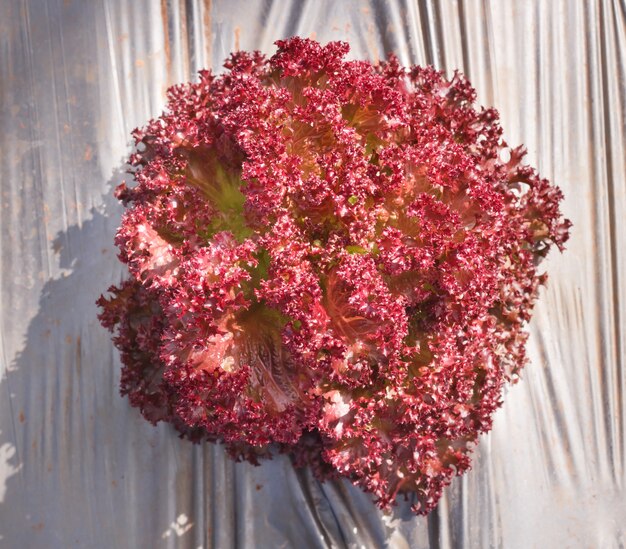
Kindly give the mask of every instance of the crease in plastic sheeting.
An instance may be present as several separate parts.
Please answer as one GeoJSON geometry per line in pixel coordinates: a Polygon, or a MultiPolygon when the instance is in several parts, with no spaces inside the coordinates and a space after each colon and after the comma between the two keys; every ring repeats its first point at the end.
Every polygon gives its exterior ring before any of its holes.
{"type": "Polygon", "coordinates": [[[7,483],[8,479],[18,473],[22,469],[22,464],[14,465],[13,462],[16,455],[16,447],[7,442],[0,446],[0,503],[4,501],[7,491],[7,483]]]}
{"type": "Polygon", "coordinates": [[[0,285],[3,375],[0,382],[0,543],[13,547],[268,547],[496,547],[625,547],[626,525],[624,402],[626,230],[619,220],[626,207],[626,9],[623,0],[558,1],[408,0],[266,0],[60,1],[17,0],[0,4],[0,235],[0,285]],[[507,390],[505,406],[496,414],[493,432],[482,437],[471,471],[447,489],[439,509],[427,519],[413,517],[402,502],[390,516],[377,511],[368,495],[345,483],[314,484],[308,472],[294,472],[284,455],[258,468],[228,461],[219,446],[192,447],[165,426],[151,427],[118,395],[119,357],[95,319],[97,294],[123,276],[112,243],[121,210],[110,191],[122,178],[132,130],[161,112],[166,86],[193,78],[198,69],[209,66],[217,70],[235,47],[272,53],[274,40],[295,34],[351,43],[351,58],[381,58],[393,50],[403,63],[432,63],[450,74],[456,68],[466,71],[478,93],[479,103],[499,108],[507,142],[527,144],[530,163],[565,191],[564,214],[575,222],[567,253],[547,259],[550,283],[541,295],[531,327],[530,360],[521,383],[507,390]]]}

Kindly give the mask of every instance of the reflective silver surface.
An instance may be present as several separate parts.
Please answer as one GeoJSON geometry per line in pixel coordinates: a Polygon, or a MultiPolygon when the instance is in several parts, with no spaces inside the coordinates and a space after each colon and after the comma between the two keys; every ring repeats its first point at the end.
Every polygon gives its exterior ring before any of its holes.
{"type": "Polygon", "coordinates": [[[0,3],[0,306],[0,547],[187,548],[271,547],[510,548],[617,548],[626,546],[625,435],[626,199],[626,5],[623,0],[361,0],[162,0],[5,0],[0,3]],[[551,279],[537,306],[529,344],[530,363],[520,384],[509,388],[492,432],[481,439],[471,472],[453,483],[429,519],[413,517],[405,505],[386,517],[359,490],[341,483],[319,485],[307,471],[294,471],[282,456],[257,468],[228,461],[219,447],[185,443],[167,426],[152,427],[118,395],[119,357],[96,317],[95,298],[124,275],[111,242],[122,210],[110,193],[123,176],[131,130],[161,112],[166,86],[191,79],[202,66],[217,68],[232,49],[259,49],[271,55],[274,40],[296,34],[351,43],[351,57],[377,59],[395,51],[403,63],[431,63],[447,71],[463,69],[477,89],[480,103],[498,107],[508,143],[528,145],[528,161],[565,191],[564,213],[575,223],[565,255],[554,251],[545,265],[551,279]]]}

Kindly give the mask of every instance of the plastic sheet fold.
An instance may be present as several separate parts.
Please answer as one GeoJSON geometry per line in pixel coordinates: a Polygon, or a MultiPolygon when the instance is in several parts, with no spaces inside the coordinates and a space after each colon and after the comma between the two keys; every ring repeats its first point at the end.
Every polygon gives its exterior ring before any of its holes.
{"type": "Polygon", "coordinates": [[[4,0],[0,12],[0,547],[179,548],[480,548],[626,547],[625,441],[626,269],[626,8],[623,0],[361,0],[94,0],[4,0]],[[544,267],[551,274],[530,326],[529,364],[520,383],[509,388],[491,434],[483,436],[474,454],[473,471],[455,480],[429,518],[415,517],[403,502],[387,516],[375,508],[369,497],[345,482],[319,484],[307,470],[294,470],[285,456],[256,467],[231,462],[217,445],[190,445],[166,425],[150,426],[118,393],[120,361],[107,333],[97,322],[96,298],[125,275],[112,241],[122,211],[111,191],[123,178],[131,131],[162,111],[167,86],[192,79],[203,66],[217,70],[232,49],[274,51],[273,41],[294,35],[350,42],[352,58],[379,59],[394,51],[403,64],[432,64],[448,73],[463,70],[477,90],[480,104],[499,109],[507,143],[529,147],[528,162],[565,191],[564,214],[575,223],[566,253],[552,252],[544,267]]]}

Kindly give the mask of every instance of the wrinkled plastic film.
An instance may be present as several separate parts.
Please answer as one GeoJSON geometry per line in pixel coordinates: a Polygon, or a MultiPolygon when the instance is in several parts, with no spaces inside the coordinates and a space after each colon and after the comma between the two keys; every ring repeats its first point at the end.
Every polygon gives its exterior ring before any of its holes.
{"type": "Polygon", "coordinates": [[[626,6],[619,0],[504,1],[235,1],[11,1],[0,3],[0,298],[1,302],[0,457],[0,547],[218,547],[390,547],[394,548],[499,547],[625,547],[626,541],[624,402],[626,231],[622,222],[626,206],[626,6]],[[201,67],[219,70],[225,57],[236,48],[274,53],[273,41],[295,35],[350,42],[351,57],[377,60],[394,51],[403,64],[433,64],[449,73],[462,69],[477,90],[480,104],[498,108],[508,144],[528,146],[528,162],[565,191],[563,212],[575,223],[564,255],[554,250],[544,265],[551,278],[536,307],[528,347],[530,362],[520,383],[507,389],[492,432],[480,439],[471,472],[455,480],[429,518],[414,517],[403,502],[388,516],[377,510],[368,496],[344,482],[319,484],[307,470],[294,470],[284,456],[258,466],[232,463],[218,446],[182,442],[168,425],[151,426],[118,393],[120,362],[109,335],[96,320],[95,298],[125,275],[112,241],[122,211],[111,191],[124,177],[124,161],[130,151],[130,131],[162,112],[167,86],[192,79],[201,67]]]}

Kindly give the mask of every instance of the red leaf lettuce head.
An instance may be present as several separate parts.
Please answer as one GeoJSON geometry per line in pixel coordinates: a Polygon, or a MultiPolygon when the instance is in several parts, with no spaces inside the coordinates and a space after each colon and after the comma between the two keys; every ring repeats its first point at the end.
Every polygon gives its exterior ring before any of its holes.
{"type": "Polygon", "coordinates": [[[475,91],[458,72],[450,81],[432,67],[401,67],[395,57],[377,65],[344,59],[349,46],[295,38],[277,42],[278,52],[269,60],[259,53],[233,53],[220,77],[202,70],[198,82],[170,88],[166,113],[134,132],[136,151],[130,158],[135,185],[116,189],[126,208],[116,239],[120,259],[129,267],[130,279],[99,300],[102,324],[112,330],[124,364],[121,390],[150,422],[169,421],[187,437],[223,442],[235,458],[254,462],[278,449],[291,455],[296,465],[310,465],[319,478],[344,477],[375,495],[379,507],[388,508],[399,494],[414,495],[416,513],[431,511],[450,479],[470,467],[469,453],[479,434],[489,430],[505,383],[515,379],[525,362],[525,326],[544,276],[536,267],[553,244],[562,249],[570,227],[559,212],[561,192],[523,163],[524,149],[510,149],[502,139],[496,110],[474,107],[475,91]]]}

